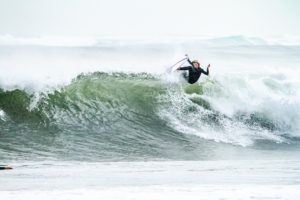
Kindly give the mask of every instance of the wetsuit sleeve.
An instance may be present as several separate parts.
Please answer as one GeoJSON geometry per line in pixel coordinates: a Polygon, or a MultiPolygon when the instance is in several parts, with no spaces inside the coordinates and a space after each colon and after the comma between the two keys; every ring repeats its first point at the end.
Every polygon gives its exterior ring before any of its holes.
{"type": "Polygon", "coordinates": [[[193,65],[193,64],[188,57],[187,61],[192,65],[193,65]]]}
{"type": "Polygon", "coordinates": [[[190,70],[191,68],[191,66],[188,66],[184,67],[180,67],[179,70],[190,70]]]}
{"type": "Polygon", "coordinates": [[[202,68],[201,71],[202,73],[208,76],[209,74],[209,68],[207,68],[207,71],[204,71],[202,68]]]}

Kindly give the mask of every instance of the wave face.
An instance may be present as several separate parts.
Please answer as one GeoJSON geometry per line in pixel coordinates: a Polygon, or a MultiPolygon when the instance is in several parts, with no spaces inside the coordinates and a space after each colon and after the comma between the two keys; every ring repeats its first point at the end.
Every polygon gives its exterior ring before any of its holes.
{"type": "Polygon", "coordinates": [[[251,91],[251,86],[240,78],[208,79],[200,84],[190,85],[165,81],[160,77],[155,77],[146,73],[133,74],[96,72],[91,74],[80,75],[68,85],[47,93],[31,94],[21,90],[1,91],[0,96],[1,119],[0,123],[2,131],[1,149],[7,153],[29,154],[47,156],[73,157],[77,159],[86,157],[102,159],[120,158],[124,157],[131,158],[164,158],[187,157],[190,148],[200,151],[204,151],[205,146],[202,141],[208,141],[207,145],[213,142],[219,142],[233,144],[239,146],[255,146],[257,141],[268,141],[275,144],[280,143],[290,144],[299,139],[299,103],[286,99],[270,99],[273,93],[281,93],[289,96],[291,84],[280,84],[278,80],[266,78],[258,80],[266,87],[260,91],[251,91]],[[272,94],[266,96],[261,103],[257,98],[267,88],[272,94]],[[238,91],[233,89],[237,83],[241,87],[238,91]]]}
{"type": "Polygon", "coordinates": [[[224,158],[233,151],[263,150],[299,148],[300,140],[300,84],[298,76],[299,72],[299,47],[267,46],[224,46],[222,41],[221,47],[212,46],[205,49],[196,49],[189,43],[183,46],[157,44],[103,48],[97,47],[78,47],[0,46],[1,55],[0,96],[0,156],[1,160],[22,159],[44,159],[99,160],[122,160],[171,159],[186,160],[224,158]],[[163,65],[162,56],[171,59],[183,50],[198,52],[206,58],[202,64],[212,59],[211,77],[202,76],[198,83],[191,85],[185,83],[178,73],[168,74],[162,73],[168,64],[163,65]],[[140,57],[131,62],[132,53],[140,57]],[[101,66],[87,67],[92,65],[101,61],[101,66]],[[108,66],[113,66],[114,70],[108,70],[108,66]],[[161,54],[155,54],[158,50],[161,54]]]}

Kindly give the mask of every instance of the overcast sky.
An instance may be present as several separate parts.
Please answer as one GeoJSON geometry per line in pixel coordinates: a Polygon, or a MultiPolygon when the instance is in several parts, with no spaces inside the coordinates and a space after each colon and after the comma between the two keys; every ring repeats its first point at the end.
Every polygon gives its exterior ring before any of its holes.
{"type": "Polygon", "coordinates": [[[269,36],[280,36],[285,35],[300,36],[300,1],[296,0],[185,0],[85,0],[0,0],[0,35],[11,35],[20,37],[53,36],[213,36],[239,35],[268,37],[269,36]]]}

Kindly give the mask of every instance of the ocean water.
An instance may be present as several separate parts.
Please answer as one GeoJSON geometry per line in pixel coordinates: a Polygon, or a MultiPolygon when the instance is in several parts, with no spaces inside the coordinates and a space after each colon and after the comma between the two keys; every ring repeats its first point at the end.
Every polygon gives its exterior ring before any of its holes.
{"type": "Polygon", "coordinates": [[[296,44],[271,43],[259,38],[250,38],[238,36],[210,39],[133,40],[101,38],[90,40],[54,40],[53,38],[19,39],[3,35],[0,39],[0,165],[10,164],[15,169],[0,172],[1,185],[0,194],[7,199],[81,199],[87,197],[91,199],[186,199],[300,199],[300,78],[300,46],[296,44]],[[178,72],[166,73],[167,68],[182,58],[185,53],[189,53],[190,58],[199,60],[203,69],[210,62],[210,76],[203,75],[195,85],[186,84],[178,72]]]}

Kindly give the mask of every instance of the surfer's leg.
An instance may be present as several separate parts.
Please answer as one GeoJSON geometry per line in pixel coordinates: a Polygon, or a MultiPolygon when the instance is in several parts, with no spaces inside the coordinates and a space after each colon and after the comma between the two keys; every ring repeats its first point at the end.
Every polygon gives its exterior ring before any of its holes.
{"type": "Polygon", "coordinates": [[[188,73],[185,71],[184,70],[181,74],[183,78],[187,81],[189,80],[188,73]]]}

